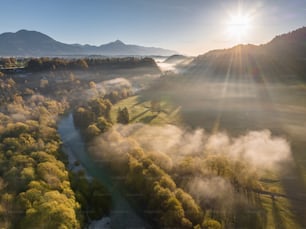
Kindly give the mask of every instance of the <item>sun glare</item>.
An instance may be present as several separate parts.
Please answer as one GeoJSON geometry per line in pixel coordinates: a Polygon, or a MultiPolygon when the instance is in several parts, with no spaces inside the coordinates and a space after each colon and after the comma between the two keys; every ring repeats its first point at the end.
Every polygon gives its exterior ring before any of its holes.
{"type": "Polygon", "coordinates": [[[250,16],[241,14],[240,13],[235,15],[230,15],[229,20],[228,18],[227,28],[228,32],[231,37],[235,38],[240,42],[242,41],[243,37],[245,37],[248,33],[251,26],[251,20],[250,16]]]}

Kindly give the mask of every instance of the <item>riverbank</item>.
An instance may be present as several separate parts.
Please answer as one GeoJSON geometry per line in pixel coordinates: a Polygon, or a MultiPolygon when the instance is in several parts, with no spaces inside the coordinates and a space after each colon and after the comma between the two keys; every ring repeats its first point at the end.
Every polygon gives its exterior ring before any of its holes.
{"type": "Polygon", "coordinates": [[[83,169],[87,177],[95,178],[102,182],[104,186],[108,189],[111,194],[112,200],[112,207],[109,219],[111,219],[108,221],[103,218],[100,222],[95,222],[88,228],[101,228],[102,222],[109,222],[106,228],[116,228],[120,229],[125,228],[152,228],[146,220],[142,217],[134,210],[125,197],[117,188],[113,181],[113,180],[108,171],[104,168],[98,165],[89,155],[86,149],[86,147],[81,135],[74,125],[72,113],[71,113],[66,116],[64,116],[58,124],[58,131],[64,146],[63,149],[66,154],[67,154],[69,162],[69,168],[76,169],[83,169]],[[79,165],[75,168],[75,161],[79,161],[79,165]]]}

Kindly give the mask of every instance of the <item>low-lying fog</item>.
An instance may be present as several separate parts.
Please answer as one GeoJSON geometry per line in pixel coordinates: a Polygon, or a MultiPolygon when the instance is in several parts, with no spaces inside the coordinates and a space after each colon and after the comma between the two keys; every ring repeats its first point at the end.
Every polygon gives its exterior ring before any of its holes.
{"type": "Polygon", "coordinates": [[[167,58],[159,57],[154,59],[157,65],[164,75],[166,72],[178,73],[182,72],[184,67],[185,67],[194,59],[191,57],[187,57],[183,59],[182,59],[167,61],[167,58]]]}
{"type": "Polygon", "coordinates": [[[151,90],[144,93],[144,97],[154,97],[158,94],[161,99],[167,99],[181,107],[183,117],[185,122],[194,127],[202,127],[209,131],[225,130],[234,134],[243,133],[248,130],[254,130],[269,129],[273,132],[280,134],[284,133],[284,129],[294,135],[298,133],[306,135],[306,128],[303,127],[303,123],[306,123],[306,102],[305,104],[306,90],[304,84],[300,83],[285,84],[279,83],[234,82],[236,81],[220,82],[215,82],[191,79],[186,76],[181,78],[168,80],[164,79],[151,90]]]}

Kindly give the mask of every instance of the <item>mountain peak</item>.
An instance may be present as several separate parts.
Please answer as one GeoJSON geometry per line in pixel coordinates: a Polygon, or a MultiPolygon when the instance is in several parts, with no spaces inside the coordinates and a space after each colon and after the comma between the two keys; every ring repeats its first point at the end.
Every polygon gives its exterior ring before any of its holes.
{"type": "Polygon", "coordinates": [[[125,43],[120,40],[118,39],[112,43],[119,44],[123,44],[125,43]]]}
{"type": "Polygon", "coordinates": [[[125,45],[126,44],[122,42],[122,41],[118,39],[112,42],[108,43],[108,45],[112,45],[119,46],[125,45]]]}
{"type": "Polygon", "coordinates": [[[23,33],[27,33],[34,32],[36,31],[31,31],[24,29],[22,29],[16,32],[18,34],[23,33]]]}

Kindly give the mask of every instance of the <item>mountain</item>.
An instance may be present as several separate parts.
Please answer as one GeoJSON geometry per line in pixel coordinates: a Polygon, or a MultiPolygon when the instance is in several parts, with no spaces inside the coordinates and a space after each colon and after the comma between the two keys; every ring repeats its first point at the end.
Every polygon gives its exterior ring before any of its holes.
{"type": "Polygon", "coordinates": [[[72,44],[67,44],[59,42],[48,36],[42,33],[34,31],[21,30],[15,33],[6,33],[0,34],[0,56],[51,56],[74,55],[140,55],[144,56],[153,55],[162,55],[167,56],[172,55],[177,53],[174,51],[160,48],[150,47],[146,47],[134,45],[126,44],[119,40],[110,43],[97,46],[88,45],[72,44]]]}
{"type": "Polygon", "coordinates": [[[75,54],[81,52],[81,47],[77,47],[75,46],[69,45],[56,41],[50,37],[46,35],[39,32],[23,30],[21,30],[15,33],[4,33],[0,35],[0,56],[35,56],[56,55],[75,54]]]}
{"type": "Polygon", "coordinates": [[[306,79],[306,27],[304,27],[288,33],[277,36],[269,42],[260,46],[250,44],[246,45],[238,45],[228,49],[218,50],[211,51],[194,59],[188,66],[187,74],[199,77],[214,78],[224,79],[225,75],[237,77],[238,76],[246,76],[245,79],[251,77],[257,81],[262,80],[262,76],[267,76],[271,79],[277,79],[294,75],[306,79]]]}

